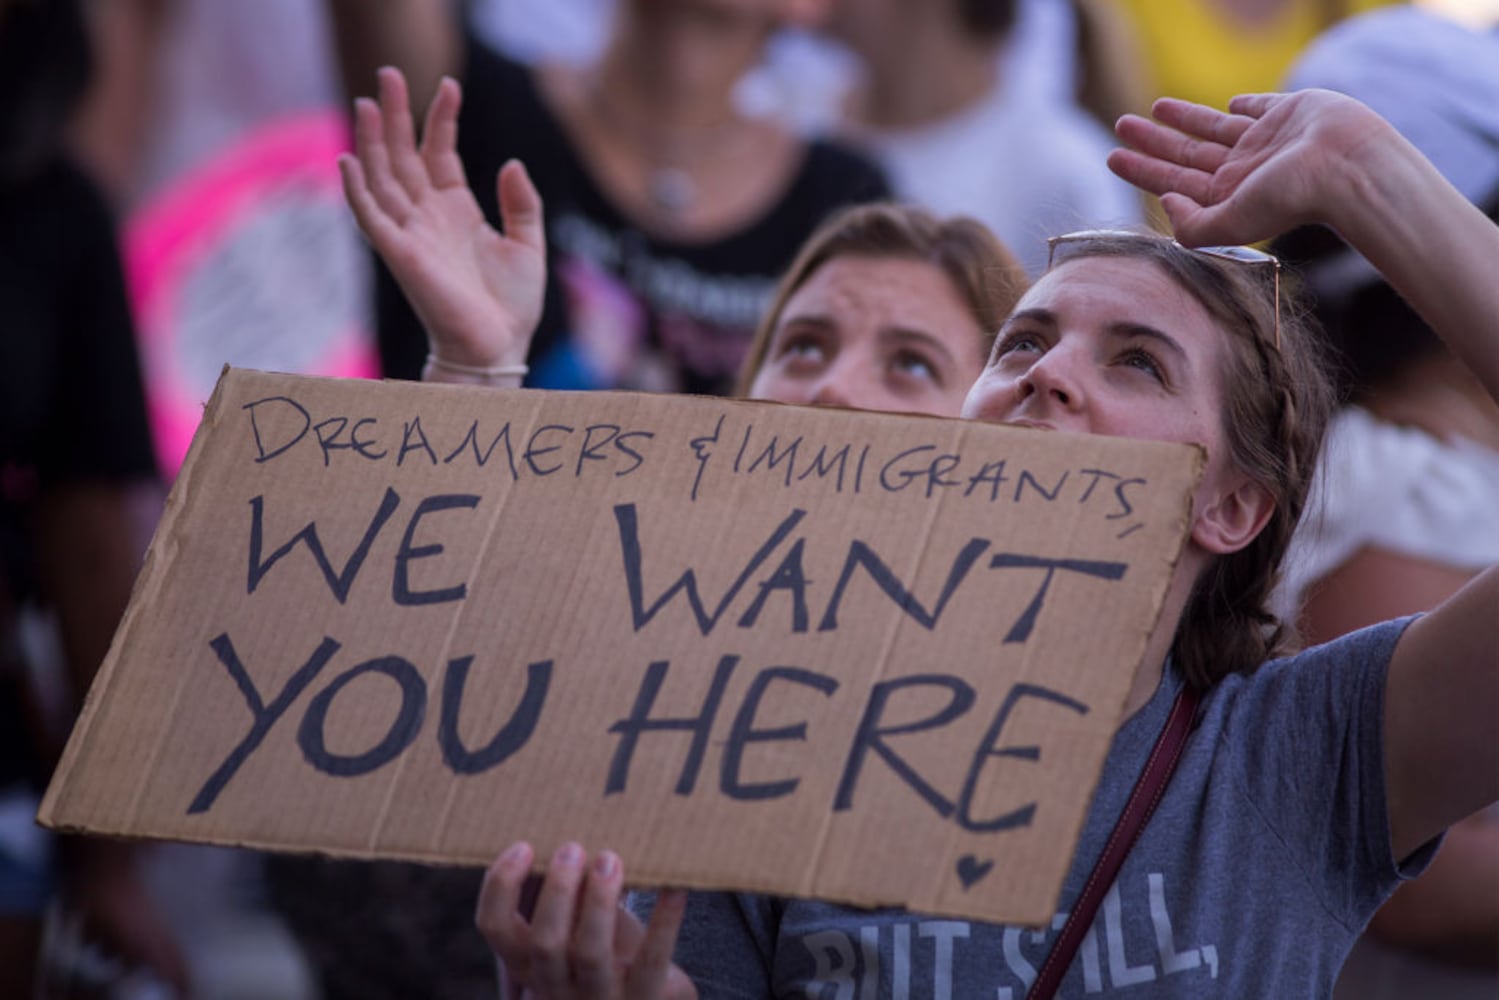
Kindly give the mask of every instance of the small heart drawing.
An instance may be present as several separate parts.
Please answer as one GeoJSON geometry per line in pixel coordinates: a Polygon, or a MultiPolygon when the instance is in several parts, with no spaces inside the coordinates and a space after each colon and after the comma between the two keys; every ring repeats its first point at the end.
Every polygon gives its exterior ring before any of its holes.
{"type": "Polygon", "coordinates": [[[989,873],[994,864],[994,860],[980,861],[972,855],[965,855],[957,861],[956,870],[957,874],[962,883],[965,890],[970,888],[989,873]]]}

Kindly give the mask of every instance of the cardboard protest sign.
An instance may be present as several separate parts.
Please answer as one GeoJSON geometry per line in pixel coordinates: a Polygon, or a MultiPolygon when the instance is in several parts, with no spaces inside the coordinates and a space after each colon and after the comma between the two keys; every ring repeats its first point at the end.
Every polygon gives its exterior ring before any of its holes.
{"type": "Polygon", "coordinates": [[[229,369],[211,399],[124,619],[40,811],[43,822],[62,828],[354,856],[484,864],[510,840],[528,838],[544,852],[567,837],[619,850],[635,882],[766,891],[1020,923],[1048,921],[1117,719],[1183,543],[1201,451],[1179,445],[1067,435],[928,418],[626,393],[557,393],[306,378],[229,369]]]}

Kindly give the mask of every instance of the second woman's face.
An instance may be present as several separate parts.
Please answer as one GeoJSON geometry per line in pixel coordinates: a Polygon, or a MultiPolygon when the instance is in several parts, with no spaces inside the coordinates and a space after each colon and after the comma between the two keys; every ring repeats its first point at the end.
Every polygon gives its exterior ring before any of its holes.
{"type": "Polygon", "coordinates": [[[916,259],[843,255],[826,262],[787,300],[771,336],[766,355],[750,389],[750,397],[784,402],[956,416],[970,385],[982,369],[983,332],[950,279],[938,267],[916,259]]]}

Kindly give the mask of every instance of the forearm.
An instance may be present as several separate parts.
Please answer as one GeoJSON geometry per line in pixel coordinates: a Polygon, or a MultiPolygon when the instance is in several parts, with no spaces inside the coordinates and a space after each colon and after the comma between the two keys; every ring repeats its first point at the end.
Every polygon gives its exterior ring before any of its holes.
{"type": "Polygon", "coordinates": [[[1351,160],[1343,183],[1334,184],[1327,222],[1370,261],[1482,382],[1491,396],[1499,400],[1499,263],[1499,229],[1459,192],[1449,185],[1432,164],[1391,129],[1366,145],[1367,156],[1351,160]]]}
{"type": "Polygon", "coordinates": [[[453,0],[328,0],[328,9],[338,53],[340,71],[346,97],[373,96],[376,91],[376,70],[390,64],[404,70],[416,106],[423,107],[430,101],[443,75],[460,76],[462,69],[461,15],[453,0]]]}

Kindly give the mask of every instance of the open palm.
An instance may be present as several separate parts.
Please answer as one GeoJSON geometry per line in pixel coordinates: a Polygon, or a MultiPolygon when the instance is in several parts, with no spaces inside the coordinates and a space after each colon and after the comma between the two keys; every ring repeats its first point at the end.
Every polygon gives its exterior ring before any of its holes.
{"type": "Polygon", "coordinates": [[[1327,184],[1318,180],[1341,158],[1351,155],[1377,131],[1389,129],[1385,122],[1358,101],[1329,91],[1308,90],[1291,94],[1242,95],[1230,103],[1230,113],[1175,99],[1161,99],[1152,107],[1153,120],[1126,114],[1115,128],[1127,148],[1113,151],[1108,165],[1123,178],[1160,197],[1178,239],[1189,245],[1254,243],[1308,221],[1325,221],[1326,206],[1318,201],[1327,184]]]}
{"type": "Polygon", "coordinates": [[[427,330],[433,354],[455,363],[483,367],[523,363],[542,309],[546,273],[544,225],[540,198],[520,162],[507,162],[497,178],[503,235],[487,223],[469,187],[456,148],[459,86],[444,78],[427,112],[420,148],[416,144],[405,79],[397,69],[387,67],[379,72],[379,103],[364,98],[355,102],[355,155],[340,159],[346,197],[362,231],[389,268],[427,330]]]}

